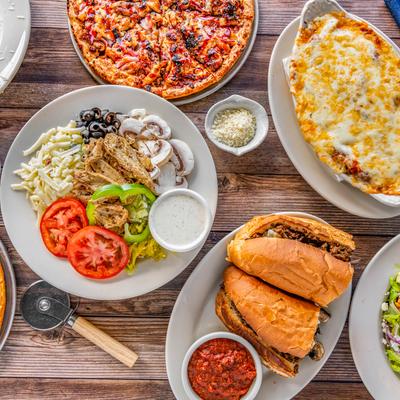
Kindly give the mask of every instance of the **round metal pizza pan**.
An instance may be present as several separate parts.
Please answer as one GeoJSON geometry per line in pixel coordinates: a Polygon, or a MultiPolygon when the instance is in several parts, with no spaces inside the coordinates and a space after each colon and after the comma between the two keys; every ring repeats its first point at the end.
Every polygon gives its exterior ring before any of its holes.
{"type": "MultiPolygon", "coordinates": [[[[218,82],[195,94],[174,100],[169,100],[175,105],[183,105],[197,101],[206,97],[217,91],[229,82],[239,71],[246,61],[250,54],[257,36],[259,20],[259,11],[258,0],[254,0],[254,18],[250,37],[246,47],[239,58],[229,72],[218,82]]],[[[68,25],[70,36],[75,50],[80,60],[94,80],[100,84],[106,85],[110,84],[98,76],[89,66],[86,62],[77,43],[76,42],[70,24],[68,25]]]]}
{"type": "Polygon", "coordinates": [[[0,350],[2,349],[7,339],[11,329],[14,318],[15,311],[16,305],[16,282],[14,273],[12,265],[9,258],[4,244],[0,240],[0,263],[3,268],[6,288],[6,307],[3,321],[0,330],[0,350]]]}

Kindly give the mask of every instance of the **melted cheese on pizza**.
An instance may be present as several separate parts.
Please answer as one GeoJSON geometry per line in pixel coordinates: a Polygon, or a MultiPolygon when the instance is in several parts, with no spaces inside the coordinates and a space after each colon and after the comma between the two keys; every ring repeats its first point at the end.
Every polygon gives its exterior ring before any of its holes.
{"type": "Polygon", "coordinates": [[[347,175],[353,185],[368,193],[379,193],[393,195],[400,195],[400,57],[389,44],[365,23],[348,18],[344,14],[332,13],[316,19],[307,28],[303,28],[299,31],[290,65],[290,78],[291,90],[296,102],[296,111],[300,127],[305,138],[312,146],[320,159],[338,173],[347,175]]]}

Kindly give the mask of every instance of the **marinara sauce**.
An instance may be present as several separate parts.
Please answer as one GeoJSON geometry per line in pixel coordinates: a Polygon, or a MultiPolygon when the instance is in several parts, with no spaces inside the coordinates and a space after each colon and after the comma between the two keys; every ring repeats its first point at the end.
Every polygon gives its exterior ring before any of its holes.
{"type": "Polygon", "coordinates": [[[188,377],[193,389],[200,398],[204,400],[238,400],[247,393],[256,376],[256,370],[253,358],[247,349],[241,344],[233,340],[224,338],[216,338],[208,341],[204,343],[193,353],[188,365],[188,377]]]}

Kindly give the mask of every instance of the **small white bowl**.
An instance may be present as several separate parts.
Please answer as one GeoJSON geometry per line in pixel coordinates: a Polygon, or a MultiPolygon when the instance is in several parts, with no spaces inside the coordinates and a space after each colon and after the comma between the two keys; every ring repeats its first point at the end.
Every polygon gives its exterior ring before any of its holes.
{"type": "Polygon", "coordinates": [[[175,252],[188,252],[200,246],[211,229],[212,221],[212,215],[209,207],[205,199],[201,195],[194,191],[189,189],[172,189],[159,196],[150,209],[149,218],[149,225],[150,231],[154,239],[165,249],[175,252]],[[160,204],[168,198],[172,196],[176,196],[179,195],[184,195],[192,198],[199,202],[204,209],[205,217],[205,221],[203,229],[200,235],[194,241],[184,245],[177,245],[169,242],[159,235],[156,224],[154,220],[154,216],[160,204]]]}
{"type": "Polygon", "coordinates": [[[209,110],[206,116],[205,123],[205,130],[208,137],[217,147],[225,151],[233,154],[237,156],[240,156],[257,148],[265,139],[268,133],[269,123],[268,116],[265,109],[262,105],[255,101],[239,95],[233,95],[213,105],[209,110]],[[212,129],[213,122],[217,113],[230,108],[244,108],[253,113],[256,118],[256,131],[254,136],[249,143],[241,147],[234,147],[224,144],[217,140],[213,134],[212,129]]]}
{"type": "Polygon", "coordinates": [[[256,377],[245,396],[241,397],[241,400],[253,400],[257,395],[261,386],[262,380],[262,367],[259,355],[251,344],[246,340],[240,336],[229,332],[223,332],[221,331],[208,334],[195,341],[188,350],[184,358],[181,370],[181,377],[185,391],[190,400],[201,400],[199,396],[193,390],[189,380],[187,371],[189,362],[195,350],[204,343],[210,340],[220,338],[224,338],[233,340],[243,345],[250,353],[253,358],[256,370],[256,377]]]}

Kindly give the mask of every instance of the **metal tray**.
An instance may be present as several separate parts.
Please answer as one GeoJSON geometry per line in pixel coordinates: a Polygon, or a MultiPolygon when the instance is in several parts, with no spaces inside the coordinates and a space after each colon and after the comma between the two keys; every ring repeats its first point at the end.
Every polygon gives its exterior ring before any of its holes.
{"type": "MultiPolygon", "coordinates": [[[[258,0],[254,0],[254,18],[250,37],[246,47],[239,58],[229,72],[217,83],[208,87],[202,91],[195,94],[174,100],[169,100],[175,105],[183,105],[197,101],[206,97],[217,91],[229,82],[239,71],[246,61],[250,54],[257,36],[259,20],[259,11],[258,0]]],[[[70,24],[68,23],[69,32],[75,50],[82,63],[93,78],[98,84],[108,85],[109,83],[100,78],[89,66],[84,59],[79,47],[76,42],[70,24]]]]}
{"type": "Polygon", "coordinates": [[[14,318],[15,311],[16,307],[16,282],[13,268],[4,245],[0,239],[0,259],[4,272],[5,281],[6,287],[6,308],[4,317],[2,325],[0,331],[0,350],[2,349],[7,339],[11,329],[14,318]]]}

